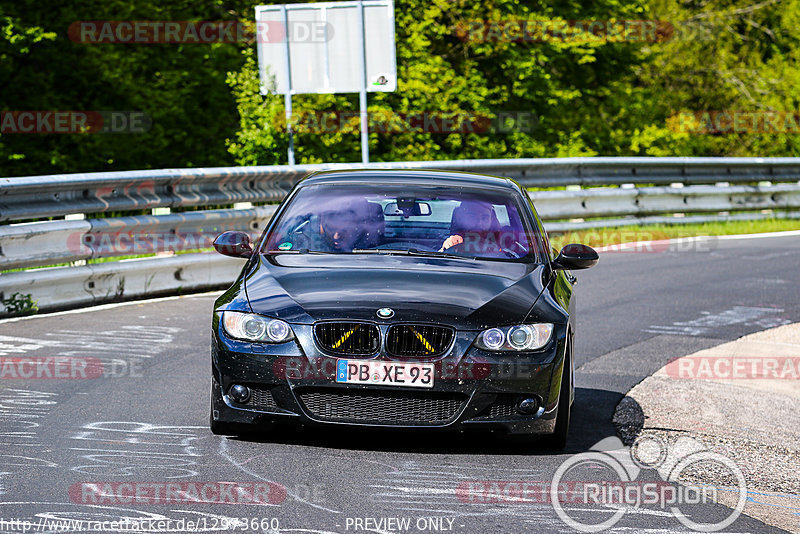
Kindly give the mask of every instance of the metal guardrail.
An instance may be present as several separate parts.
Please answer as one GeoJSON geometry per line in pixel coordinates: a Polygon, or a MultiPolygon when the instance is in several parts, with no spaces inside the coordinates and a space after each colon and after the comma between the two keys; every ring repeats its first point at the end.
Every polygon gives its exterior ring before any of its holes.
{"type": "Polygon", "coordinates": [[[591,186],[633,183],[664,185],[678,182],[688,185],[700,184],[799,181],[800,177],[800,158],[668,158],[640,157],[636,158],[568,158],[465,160],[355,164],[336,164],[152,170],[7,178],[0,178],[0,222],[58,216],[70,213],[88,214],[167,207],[194,207],[223,205],[238,202],[270,202],[280,200],[297,181],[311,171],[360,168],[377,169],[433,169],[466,171],[512,177],[525,186],[552,187],[571,185],[591,186]]]}
{"type": "Polygon", "coordinates": [[[278,205],[269,205],[250,209],[228,210],[209,210],[154,216],[136,216],[100,219],[37,222],[0,226],[0,270],[49,265],[91,259],[156,253],[165,251],[209,248],[218,234],[228,230],[240,230],[260,234],[278,205]]]}
{"type": "MultiPolygon", "coordinates": [[[[0,269],[22,268],[108,257],[154,253],[159,251],[208,248],[216,235],[227,230],[243,230],[259,235],[275,210],[275,204],[243,210],[207,210],[156,216],[138,216],[72,221],[54,221],[0,226],[0,269]]],[[[619,219],[601,224],[615,226],[646,221],[644,217],[674,213],[700,213],[730,211],[788,210],[800,208],[800,185],[780,184],[771,186],[709,186],[585,189],[577,191],[539,191],[530,193],[540,215],[545,220],[635,216],[635,219],[619,219]]],[[[583,222],[547,224],[548,229],[561,231],[583,227],[583,222]]]]}
{"type": "Polygon", "coordinates": [[[52,311],[94,304],[215,289],[229,286],[244,265],[242,260],[209,253],[198,253],[166,257],[146,258],[71,267],[38,269],[0,274],[0,290],[7,296],[16,293],[26,294],[36,301],[40,311],[52,311]]]}
{"type": "MultiPolygon", "coordinates": [[[[760,210],[793,210],[800,207],[800,158],[562,158],[554,159],[465,160],[454,161],[247,167],[142,171],[5,178],[0,179],[0,223],[79,213],[90,214],[144,210],[158,207],[199,208],[245,202],[275,202],[281,200],[297,181],[309,172],[322,169],[440,169],[476,172],[510,177],[529,187],[624,185],[620,187],[530,192],[535,204],[550,231],[671,220],[658,215],[677,213],[705,215],[688,218],[695,221],[720,219],[718,212],[749,211],[748,218],[763,217],[760,210]],[[618,217],[612,220],[583,222],[594,217],[618,217]]],[[[274,204],[246,209],[211,209],[168,214],[20,223],[0,225],[0,269],[25,268],[129,254],[143,254],[171,248],[169,241],[193,238],[200,248],[209,246],[215,235],[231,228],[259,234],[276,208],[274,204]],[[109,247],[109,238],[118,240],[109,247]],[[157,237],[136,240],[139,236],[157,237]]],[[[41,269],[0,274],[0,299],[16,292],[31,295],[42,311],[101,302],[226,286],[242,266],[240,261],[211,254],[183,254],[175,256],[139,259],[78,266],[41,269]]],[[[797,216],[800,211],[783,215],[797,216]]]]}

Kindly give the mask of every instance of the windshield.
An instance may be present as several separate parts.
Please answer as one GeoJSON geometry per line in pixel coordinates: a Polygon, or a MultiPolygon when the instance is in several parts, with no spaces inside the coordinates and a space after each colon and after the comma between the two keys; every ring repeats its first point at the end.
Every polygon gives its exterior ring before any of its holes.
{"type": "Polygon", "coordinates": [[[508,260],[538,258],[537,237],[514,192],[495,189],[401,185],[337,184],[308,185],[298,190],[272,228],[262,248],[262,253],[292,252],[313,252],[351,254],[379,254],[446,255],[508,260]]]}

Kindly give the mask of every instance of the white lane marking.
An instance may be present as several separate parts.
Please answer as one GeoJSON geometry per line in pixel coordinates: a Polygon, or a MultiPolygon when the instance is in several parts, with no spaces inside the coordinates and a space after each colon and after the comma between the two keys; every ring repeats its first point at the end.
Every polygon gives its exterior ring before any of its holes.
{"type": "Polygon", "coordinates": [[[199,474],[194,468],[198,465],[197,458],[202,457],[193,443],[198,439],[195,430],[205,429],[199,426],[163,426],[131,421],[103,421],[86,424],[70,438],[84,442],[82,447],[71,447],[86,464],[72,467],[72,471],[98,476],[132,476],[155,472],[166,478],[188,478],[199,474]],[[107,446],[112,443],[113,449],[107,446]]]}
{"type": "MultiPolygon", "coordinates": [[[[23,354],[47,349],[47,356],[74,356],[78,357],[91,355],[103,360],[115,359],[119,355],[134,355],[141,358],[148,358],[161,353],[168,349],[182,328],[153,325],[123,325],[113,330],[91,331],[69,330],[48,331],[43,334],[46,339],[36,339],[25,337],[0,335],[0,356],[23,354]]],[[[4,368],[10,372],[11,361],[0,361],[0,377],[4,368]]],[[[127,361],[116,359],[121,362],[127,361]]]]}
{"type": "MultiPolygon", "coordinates": [[[[38,434],[39,423],[35,420],[46,416],[57,403],[55,399],[59,394],[25,389],[8,388],[0,391],[0,423],[3,429],[3,445],[10,445],[15,453],[18,448],[24,447],[26,454],[33,454],[37,452],[45,454],[52,445],[45,449],[45,445],[38,434]]],[[[7,454],[0,451],[0,466],[18,468],[8,472],[0,473],[0,495],[7,493],[14,493],[15,489],[10,481],[6,484],[2,484],[2,476],[9,475],[16,475],[27,468],[57,468],[57,464],[45,458],[7,454]]]]}
{"type": "Polygon", "coordinates": [[[598,252],[607,252],[612,251],[617,252],[621,250],[634,249],[642,249],[650,247],[654,245],[675,244],[685,244],[697,241],[714,240],[738,240],[788,237],[800,236],[800,230],[787,231],[751,234],[723,235],[705,235],[659,240],[629,242],[625,243],[604,246],[594,249],[598,252]]]}
{"type": "Polygon", "coordinates": [[[404,494],[429,495],[438,494],[456,495],[456,491],[454,488],[444,489],[425,487],[407,487],[401,486],[379,485],[372,485],[369,487],[376,488],[387,489],[400,491],[404,494]]]}
{"type": "Polygon", "coordinates": [[[57,346],[58,342],[49,340],[38,340],[24,337],[0,335],[0,356],[4,356],[13,353],[18,354],[38,350],[45,347],[52,347],[57,346]]]}
{"type": "MultiPolygon", "coordinates": [[[[265,482],[278,483],[274,481],[269,480],[250,470],[232,458],[228,448],[228,440],[223,437],[220,441],[219,454],[233,465],[245,473],[265,482]]],[[[291,491],[288,487],[284,486],[285,489],[288,495],[292,496],[297,501],[318,509],[333,513],[343,513],[340,511],[334,510],[311,502],[302,498],[295,492],[291,491]]]]}
{"type": "Polygon", "coordinates": [[[718,236],[718,239],[724,240],[741,239],[756,239],[778,237],[785,237],[800,236],[800,230],[794,230],[790,231],[783,231],[766,233],[752,234],[726,235],[718,236]]]}
{"type": "Polygon", "coordinates": [[[6,466],[31,467],[46,467],[53,468],[58,467],[58,465],[48,460],[23,456],[4,454],[0,453],[0,459],[2,464],[6,466]]]}
{"type": "Polygon", "coordinates": [[[380,465],[384,467],[388,467],[392,469],[395,473],[401,471],[394,466],[390,464],[385,463],[374,460],[363,460],[368,463],[373,463],[377,465],[380,465]]]}
{"type": "Polygon", "coordinates": [[[779,317],[770,317],[770,315],[782,313],[783,309],[779,308],[737,306],[719,313],[701,312],[703,316],[692,320],[674,322],[670,325],[651,325],[642,331],[657,334],[699,336],[705,334],[713,329],[736,324],[752,325],[767,328],[788,324],[790,320],[779,317]]]}
{"type": "Polygon", "coordinates": [[[43,318],[105,310],[119,307],[143,304],[156,303],[180,299],[202,298],[221,295],[224,291],[217,291],[187,295],[163,297],[143,300],[136,300],[117,303],[113,303],[89,307],[30,316],[0,319],[0,324],[43,318]]]}
{"type": "Polygon", "coordinates": [[[666,245],[666,251],[673,251],[669,245],[674,244],[686,244],[698,241],[713,241],[716,236],[697,236],[693,237],[688,237],[659,240],[637,241],[618,244],[606,245],[595,249],[597,253],[606,252],[618,252],[630,249],[634,249],[641,252],[656,252],[653,246],[658,246],[660,251],[666,245]]]}

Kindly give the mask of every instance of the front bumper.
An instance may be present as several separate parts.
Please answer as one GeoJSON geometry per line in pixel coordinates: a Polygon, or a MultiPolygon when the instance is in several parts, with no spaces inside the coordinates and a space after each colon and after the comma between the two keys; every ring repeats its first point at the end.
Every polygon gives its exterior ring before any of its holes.
{"type": "MultiPolygon", "coordinates": [[[[435,364],[433,388],[417,388],[337,383],[334,379],[339,358],[319,352],[314,343],[310,325],[292,325],[298,339],[278,345],[248,343],[228,338],[216,320],[212,344],[212,416],[216,421],[257,425],[281,421],[312,426],[343,425],[402,428],[431,428],[461,430],[473,428],[495,429],[514,434],[546,434],[554,431],[565,346],[564,331],[556,325],[553,338],[543,350],[532,353],[510,354],[488,353],[471,346],[478,332],[458,332],[450,350],[441,357],[414,361],[435,364]],[[252,397],[245,403],[236,402],[228,393],[233,384],[248,386],[252,397]],[[522,399],[537,399],[538,410],[531,414],[520,413],[516,407],[522,399]]],[[[380,354],[372,358],[357,358],[385,361],[413,361],[380,354]]]]}

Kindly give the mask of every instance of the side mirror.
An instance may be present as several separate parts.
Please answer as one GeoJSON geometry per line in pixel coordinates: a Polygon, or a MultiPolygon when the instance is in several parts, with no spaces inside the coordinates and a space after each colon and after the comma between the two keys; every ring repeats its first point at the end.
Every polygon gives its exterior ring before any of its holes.
{"type": "Polygon", "coordinates": [[[226,231],[218,236],[214,241],[213,245],[217,252],[224,255],[239,258],[249,258],[252,254],[249,235],[247,233],[239,231],[226,231]]]}
{"type": "Polygon", "coordinates": [[[557,257],[553,260],[552,265],[554,269],[561,269],[576,270],[589,268],[595,265],[599,261],[599,257],[596,251],[587,245],[579,244],[568,244],[563,247],[557,257]]]}

